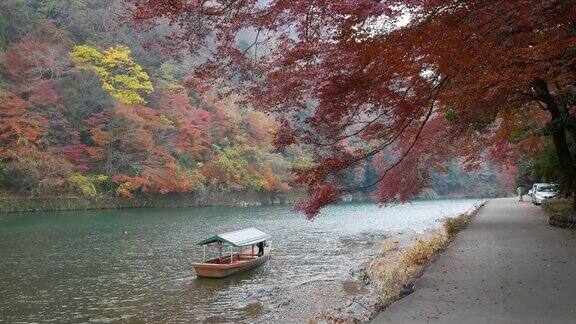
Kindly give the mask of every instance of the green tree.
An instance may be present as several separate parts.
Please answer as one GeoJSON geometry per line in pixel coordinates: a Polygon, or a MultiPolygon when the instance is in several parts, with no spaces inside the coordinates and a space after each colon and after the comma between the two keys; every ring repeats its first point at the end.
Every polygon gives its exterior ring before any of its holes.
{"type": "Polygon", "coordinates": [[[530,175],[534,181],[543,182],[553,182],[558,184],[563,190],[569,190],[569,183],[567,183],[566,179],[563,175],[557,155],[555,153],[553,145],[550,143],[545,146],[544,150],[540,153],[529,167],[531,173],[530,175]]]}
{"type": "Polygon", "coordinates": [[[0,50],[1,50],[5,49],[7,44],[6,35],[6,20],[3,13],[1,11],[0,14],[0,50]]]}

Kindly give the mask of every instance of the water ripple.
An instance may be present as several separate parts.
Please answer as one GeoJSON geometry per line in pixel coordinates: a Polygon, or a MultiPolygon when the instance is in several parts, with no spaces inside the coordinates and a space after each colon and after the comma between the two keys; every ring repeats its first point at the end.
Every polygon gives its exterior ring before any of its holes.
{"type": "Polygon", "coordinates": [[[287,307],[291,303],[286,292],[305,289],[312,284],[330,283],[350,276],[350,270],[358,267],[374,250],[374,245],[387,233],[410,230],[421,231],[439,224],[438,219],[463,212],[472,205],[473,200],[438,200],[381,208],[368,204],[345,204],[327,208],[317,220],[308,223],[301,215],[294,214],[289,206],[249,208],[202,208],[148,209],[22,214],[1,216],[0,226],[0,322],[36,322],[40,321],[105,323],[120,322],[235,322],[258,321],[265,314],[269,318],[282,318],[291,312],[287,307]],[[220,280],[196,278],[191,264],[202,257],[202,249],[194,247],[194,242],[208,235],[253,226],[273,235],[272,257],[268,264],[252,272],[220,280]]]}

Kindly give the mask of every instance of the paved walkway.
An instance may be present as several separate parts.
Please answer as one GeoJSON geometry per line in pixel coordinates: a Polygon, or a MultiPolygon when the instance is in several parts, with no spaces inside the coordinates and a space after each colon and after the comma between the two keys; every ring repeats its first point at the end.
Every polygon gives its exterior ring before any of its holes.
{"type": "Polygon", "coordinates": [[[394,303],[375,318],[374,323],[576,323],[576,231],[550,227],[542,210],[528,202],[520,202],[509,198],[490,200],[471,222],[455,239],[437,261],[430,266],[416,283],[415,291],[410,295],[394,303]]]}

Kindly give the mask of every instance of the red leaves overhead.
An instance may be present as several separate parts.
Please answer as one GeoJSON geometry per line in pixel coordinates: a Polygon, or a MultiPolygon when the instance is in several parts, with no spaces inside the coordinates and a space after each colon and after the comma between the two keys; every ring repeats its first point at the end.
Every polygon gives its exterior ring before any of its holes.
{"type": "Polygon", "coordinates": [[[150,23],[160,17],[183,27],[182,33],[174,36],[176,40],[189,45],[192,51],[198,51],[206,38],[213,32],[215,56],[197,70],[205,81],[241,80],[240,92],[251,86],[252,101],[263,110],[280,113],[280,129],[274,142],[281,148],[296,143],[309,145],[315,153],[317,163],[298,178],[311,189],[311,200],[300,208],[312,216],[324,205],[336,201],[339,194],[355,188],[339,188],[331,184],[345,168],[377,154],[385,155],[379,197],[382,202],[407,199],[428,181],[428,171],[447,159],[460,156],[470,166],[478,165],[486,149],[492,146],[495,160],[511,156],[509,143],[517,141],[519,130],[528,138],[525,128],[538,116],[521,112],[531,109],[538,100],[531,86],[535,80],[545,80],[559,96],[572,91],[575,80],[576,44],[573,23],[576,19],[576,1],[478,1],[427,0],[413,1],[271,1],[263,5],[256,1],[224,2],[128,0],[135,5],[134,21],[150,23]],[[238,33],[247,29],[257,31],[248,38],[252,45],[246,50],[239,49],[235,41],[238,33]],[[409,21],[405,15],[410,10],[409,21]]]}
{"type": "Polygon", "coordinates": [[[312,187],[309,190],[309,198],[305,201],[301,201],[296,204],[296,210],[303,212],[310,219],[314,218],[315,215],[317,215],[319,210],[325,206],[335,203],[340,201],[340,197],[342,188],[336,185],[324,185],[320,186],[312,187]]]}

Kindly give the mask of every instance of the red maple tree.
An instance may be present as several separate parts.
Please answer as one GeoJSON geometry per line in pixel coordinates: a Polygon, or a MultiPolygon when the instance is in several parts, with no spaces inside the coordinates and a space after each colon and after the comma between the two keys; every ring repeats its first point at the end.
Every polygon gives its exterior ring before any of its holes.
{"type": "Polygon", "coordinates": [[[531,137],[550,135],[569,190],[576,191],[576,165],[569,144],[576,132],[574,89],[576,80],[576,0],[516,0],[512,1],[458,0],[359,0],[355,1],[283,0],[260,1],[127,0],[133,7],[133,21],[144,25],[166,20],[179,27],[177,32],[166,40],[173,44],[186,44],[192,52],[211,50],[212,57],[197,67],[194,86],[232,80],[227,89],[250,90],[249,100],[263,111],[277,113],[281,129],[277,132],[276,143],[280,147],[297,143],[309,146],[314,153],[315,166],[298,173],[297,182],[308,185],[311,197],[299,207],[310,216],[316,215],[321,207],[338,200],[342,194],[360,188],[343,188],[338,180],[344,170],[378,154],[383,162],[379,178],[372,186],[379,185],[379,198],[383,202],[407,199],[418,192],[429,180],[429,172],[450,158],[459,157],[472,169],[487,157],[499,162],[515,157],[516,149],[531,137]],[[252,33],[254,41],[245,46],[238,46],[238,34],[252,33]],[[547,115],[546,125],[536,123],[543,114],[547,115]]]}

